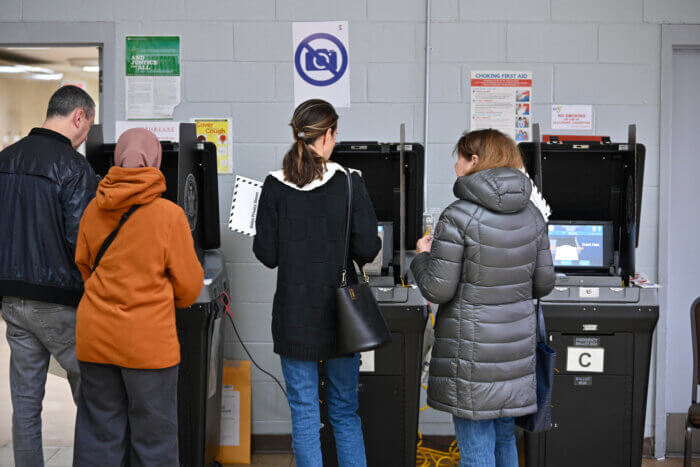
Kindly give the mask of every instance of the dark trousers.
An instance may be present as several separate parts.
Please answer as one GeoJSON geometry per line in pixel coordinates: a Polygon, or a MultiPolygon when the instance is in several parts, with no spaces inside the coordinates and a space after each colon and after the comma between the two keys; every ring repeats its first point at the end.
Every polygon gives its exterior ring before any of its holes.
{"type": "Polygon", "coordinates": [[[179,465],[177,411],[177,392],[178,366],[155,370],[143,370],[80,362],[80,369],[82,377],[75,432],[74,467],[92,466],[109,467],[132,466],[156,466],[171,467],[179,465]]]}

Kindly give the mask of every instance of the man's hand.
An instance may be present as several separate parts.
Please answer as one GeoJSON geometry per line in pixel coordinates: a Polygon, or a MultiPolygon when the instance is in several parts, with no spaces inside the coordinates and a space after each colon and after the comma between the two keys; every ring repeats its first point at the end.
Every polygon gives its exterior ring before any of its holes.
{"type": "Polygon", "coordinates": [[[417,245],[416,251],[418,255],[419,254],[425,252],[430,252],[431,250],[432,242],[434,237],[431,235],[427,235],[418,240],[417,245]]]}

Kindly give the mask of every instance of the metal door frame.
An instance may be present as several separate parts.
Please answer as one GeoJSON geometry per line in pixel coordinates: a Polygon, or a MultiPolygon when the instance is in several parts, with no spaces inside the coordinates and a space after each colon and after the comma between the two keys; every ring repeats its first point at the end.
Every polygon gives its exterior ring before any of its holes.
{"type": "MultiPolygon", "coordinates": [[[[673,55],[676,50],[692,48],[700,49],[700,25],[662,25],[661,61],[660,132],[660,153],[659,166],[660,176],[659,199],[659,227],[658,270],[659,282],[662,286],[669,283],[670,265],[667,257],[670,250],[669,239],[669,221],[670,183],[671,175],[670,168],[672,145],[673,87],[673,55]]],[[[657,328],[656,357],[654,427],[655,448],[654,457],[659,458],[666,457],[667,431],[666,394],[666,372],[665,368],[667,333],[667,320],[669,299],[667,288],[662,287],[659,291],[660,305],[660,316],[657,328]]]]}

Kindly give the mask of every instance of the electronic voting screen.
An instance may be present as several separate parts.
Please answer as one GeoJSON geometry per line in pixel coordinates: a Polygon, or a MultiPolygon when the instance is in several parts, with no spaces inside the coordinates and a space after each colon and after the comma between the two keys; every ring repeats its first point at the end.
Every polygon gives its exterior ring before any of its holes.
{"type": "Polygon", "coordinates": [[[554,267],[575,268],[607,268],[607,259],[606,248],[608,247],[606,239],[606,229],[610,227],[606,223],[596,224],[582,224],[550,222],[548,226],[548,232],[554,267]]]}

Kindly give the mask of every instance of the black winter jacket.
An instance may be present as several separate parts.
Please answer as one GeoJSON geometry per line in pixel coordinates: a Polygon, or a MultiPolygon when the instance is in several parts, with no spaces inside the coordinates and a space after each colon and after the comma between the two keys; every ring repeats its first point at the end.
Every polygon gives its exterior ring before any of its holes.
{"type": "Polygon", "coordinates": [[[0,296],[13,296],[76,307],[83,292],[83,282],[74,261],[76,242],[80,219],[86,206],[95,195],[97,184],[96,176],[86,158],[74,150],[69,139],[59,133],[41,128],[34,128],[28,136],[0,152],[0,296]]]}
{"type": "MultiPolygon", "coordinates": [[[[341,281],[347,209],[347,177],[344,167],[329,162],[323,180],[316,180],[301,189],[286,181],[281,171],[275,172],[265,180],[259,204],[253,250],[258,259],[269,268],[278,267],[277,287],[273,307],[272,329],[275,352],[283,356],[300,360],[317,360],[329,358],[335,354],[336,328],[336,291],[341,281]]],[[[352,173],[353,205],[350,251],[352,257],[360,266],[373,260],[382,246],[378,236],[376,215],[361,175],[352,173]]],[[[348,279],[351,284],[357,280],[354,268],[349,266],[348,279]]]]}

